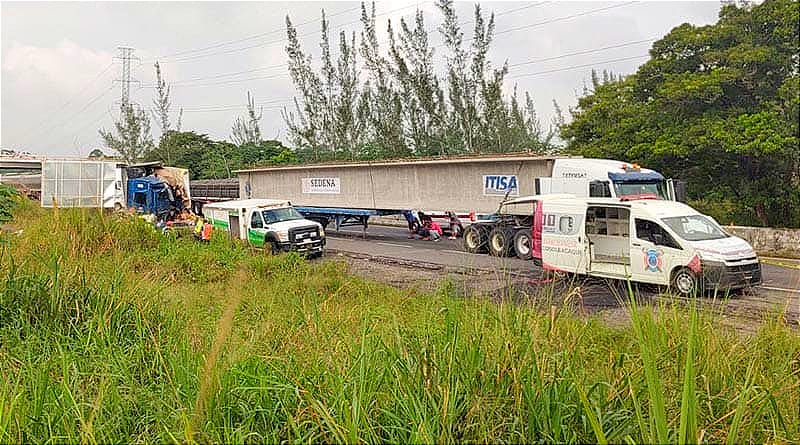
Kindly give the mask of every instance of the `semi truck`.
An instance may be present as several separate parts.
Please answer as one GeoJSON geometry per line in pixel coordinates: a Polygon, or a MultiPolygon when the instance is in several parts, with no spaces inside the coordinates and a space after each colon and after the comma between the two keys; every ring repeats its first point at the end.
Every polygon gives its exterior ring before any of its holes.
{"type": "Polygon", "coordinates": [[[46,207],[82,207],[116,209],[131,208],[139,213],[154,214],[158,220],[174,220],[182,210],[190,208],[191,200],[188,170],[164,166],[160,163],[156,162],[129,165],[119,161],[111,160],[59,159],[43,159],[42,163],[41,186],[41,206],[46,207]]]}
{"type": "Polygon", "coordinates": [[[229,233],[231,238],[244,240],[253,246],[268,248],[274,253],[293,250],[311,257],[322,255],[325,244],[325,231],[321,224],[304,218],[292,205],[288,200],[266,199],[247,199],[210,203],[203,205],[203,215],[215,228],[229,233]]]}
{"type": "Polygon", "coordinates": [[[656,199],[651,197],[623,199],[607,198],[582,198],[540,195],[529,197],[519,202],[532,206],[532,258],[545,269],[605,278],[630,280],[636,282],[670,286],[685,296],[697,296],[706,291],[735,289],[759,285],[762,279],[760,262],[753,248],[743,239],[730,235],[711,218],[682,203],[656,199]]]}

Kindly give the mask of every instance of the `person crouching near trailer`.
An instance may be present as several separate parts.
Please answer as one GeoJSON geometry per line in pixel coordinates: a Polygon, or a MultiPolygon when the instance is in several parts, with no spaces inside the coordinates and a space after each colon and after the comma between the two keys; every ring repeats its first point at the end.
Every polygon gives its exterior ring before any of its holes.
{"type": "Polygon", "coordinates": [[[462,235],[464,230],[463,226],[460,220],[455,213],[451,211],[452,212],[447,212],[449,219],[449,223],[450,235],[447,239],[453,240],[462,235]]]}
{"type": "Polygon", "coordinates": [[[438,242],[441,238],[443,234],[443,231],[440,225],[431,219],[427,219],[424,224],[423,229],[425,232],[425,236],[422,240],[428,240],[438,242]]]}

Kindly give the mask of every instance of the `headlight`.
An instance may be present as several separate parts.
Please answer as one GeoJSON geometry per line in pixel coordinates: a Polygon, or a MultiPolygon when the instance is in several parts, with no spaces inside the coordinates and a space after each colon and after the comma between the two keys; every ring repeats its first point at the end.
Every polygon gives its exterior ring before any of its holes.
{"type": "Polygon", "coordinates": [[[289,241],[289,237],[288,230],[284,230],[280,231],[277,231],[276,233],[279,240],[279,241],[283,242],[287,242],[289,241]]]}
{"type": "Polygon", "coordinates": [[[704,262],[711,263],[724,263],[725,259],[722,255],[706,252],[699,252],[699,256],[704,262]]]}
{"type": "Polygon", "coordinates": [[[324,228],[320,225],[318,229],[319,231],[319,236],[321,237],[325,237],[325,233],[324,228]]]}

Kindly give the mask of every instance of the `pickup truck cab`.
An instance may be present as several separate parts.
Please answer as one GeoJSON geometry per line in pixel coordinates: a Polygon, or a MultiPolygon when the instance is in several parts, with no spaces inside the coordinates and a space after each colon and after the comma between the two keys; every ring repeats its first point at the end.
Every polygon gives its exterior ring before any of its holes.
{"type": "Polygon", "coordinates": [[[684,296],[697,295],[706,290],[726,290],[758,285],[761,281],[761,266],[755,251],[745,240],[728,234],[711,218],[682,203],[655,199],[622,200],[613,198],[564,198],[535,200],[536,204],[534,209],[532,235],[533,259],[547,270],[562,271],[585,275],[629,280],[637,282],[671,286],[684,296]]]}
{"type": "Polygon", "coordinates": [[[266,247],[276,252],[293,250],[311,256],[321,256],[325,245],[325,231],[319,223],[306,219],[286,200],[264,199],[248,199],[227,201],[203,205],[203,213],[215,228],[229,232],[231,237],[245,240],[255,247],[266,247]]]}

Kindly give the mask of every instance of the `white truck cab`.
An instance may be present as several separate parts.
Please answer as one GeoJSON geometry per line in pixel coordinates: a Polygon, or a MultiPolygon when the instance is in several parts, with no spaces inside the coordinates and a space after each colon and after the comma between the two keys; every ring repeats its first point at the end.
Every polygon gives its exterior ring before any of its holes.
{"type": "Polygon", "coordinates": [[[761,267],[755,251],[745,240],[728,234],[711,218],[682,203],[655,199],[571,198],[544,198],[535,205],[532,234],[533,258],[546,269],[607,278],[626,279],[637,282],[672,286],[684,295],[692,295],[713,289],[734,289],[761,284],[761,267]]]}
{"type": "Polygon", "coordinates": [[[224,230],[230,233],[231,237],[246,240],[252,245],[258,247],[269,247],[275,252],[294,250],[312,256],[322,256],[325,240],[325,231],[319,223],[305,219],[287,200],[263,199],[248,199],[219,202],[203,205],[203,212],[214,228],[224,230]]]}
{"type": "Polygon", "coordinates": [[[641,167],[637,164],[605,159],[575,158],[559,158],[554,160],[551,177],[535,178],[535,188],[536,194],[566,193],[581,197],[607,197],[612,198],[635,197],[652,197],[665,200],[683,200],[676,192],[672,179],[667,179],[659,172],[641,167]]]}

